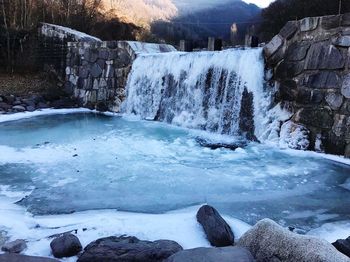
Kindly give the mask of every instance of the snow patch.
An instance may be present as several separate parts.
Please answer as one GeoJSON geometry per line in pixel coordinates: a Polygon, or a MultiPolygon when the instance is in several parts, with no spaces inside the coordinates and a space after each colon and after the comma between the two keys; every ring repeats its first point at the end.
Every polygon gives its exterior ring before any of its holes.
{"type": "Polygon", "coordinates": [[[291,121],[287,121],[282,125],[280,135],[280,147],[283,148],[289,148],[301,150],[307,150],[310,144],[309,139],[309,132],[304,126],[296,124],[295,123],[291,121]]]}
{"type": "Polygon", "coordinates": [[[32,112],[21,112],[13,114],[1,115],[0,116],[0,123],[25,119],[26,119],[39,116],[50,115],[68,114],[77,113],[88,113],[97,112],[92,110],[84,108],[76,108],[72,109],[44,109],[32,112]]]}
{"type": "Polygon", "coordinates": [[[65,39],[69,37],[73,38],[76,41],[86,41],[101,42],[101,39],[92,36],[82,32],[66,27],[58,25],[46,23],[42,23],[41,31],[42,35],[44,35],[50,37],[57,37],[61,39],[61,40],[65,39]]]}

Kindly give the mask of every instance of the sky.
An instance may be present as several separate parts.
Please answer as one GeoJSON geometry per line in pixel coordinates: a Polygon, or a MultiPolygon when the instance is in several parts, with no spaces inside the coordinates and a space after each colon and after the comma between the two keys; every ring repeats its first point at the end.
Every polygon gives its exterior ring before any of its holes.
{"type": "MultiPolygon", "coordinates": [[[[220,4],[224,2],[229,2],[234,0],[172,0],[178,7],[187,8],[193,8],[197,9],[200,7],[211,7],[220,4]]],[[[267,7],[270,3],[274,1],[275,0],[243,0],[244,2],[256,4],[258,6],[262,8],[267,7]]]]}
{"type": "Polygon", "coordinates": [[[248,3],[251,3],[255,4],[260,7],[267,7],[270,3],[274,1],[275,0],[242,0],[248,3]]]}

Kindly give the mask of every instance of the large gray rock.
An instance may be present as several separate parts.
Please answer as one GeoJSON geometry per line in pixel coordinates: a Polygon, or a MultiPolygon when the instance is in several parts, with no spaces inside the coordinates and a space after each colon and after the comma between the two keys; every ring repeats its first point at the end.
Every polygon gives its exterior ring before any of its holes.
{"type": "Polygon", "coordinates": [[[17,239],[17,240],[10,242],[7,243],[2,246],[1,250],[5,252],[12,253],[19,253],[26,249],[27,248],[26,241],[21,239],[17,239]]]}
{"type": "Polygon", "coordinates": [[[305,59],[306,56],[309,49],[311,45],[309,42],[304,41],[302,42],[296,42],[290,45],[287,50],[286,55],[286,59],[289,61],[300,61],[304,59],[305,59]]]}
{"type": "Polygon", "coordinates": [[[274,54],[283,44],[283,39],[278,35],[276,35],[264,48],[264,52],[266,57],[268,58],[274,54]]]}
{"type": "Polygon", "coordinates": [[[0,262],[59,262],[58,260],[49,258],[41,257],[30,256],[15,254],[2,254],[4,255],[0,255],[0,262]]]}
{"type": "Polygon", "coordinates": [[[220,247],[229,246],[234,244],[234,235],[230,227],[227,223],[221,216],[216,209],[208,205],[203,205],[197,213],[197,221],[202,225],[208,239],[212,246],[220,247]]]}
{"type": "Polygon", "coordinates": [[[331,16],[325,16],[321,18],[321,25],[323,29],[327,30],[334,29],[339,27],[341,23],[341,16],[339,15],[333,15],[331,16]]]}
{"type": "Polygon", "coordinates": [[[61,236],[54,239],[50,244],[50,246],[52,250],[53,255],[57,258],[69,257],[77,255],[82,249],[82,246],[79,240],[75,235],[71,234],[65,234],[61,236]]]}
{"type": "Polygon", "coordinates": [[[182,250],[182,248],[177,242],[166,240],[160,240],[152,242],[150,241],[144,241],[140,240],[135,237],[119,237],[111,236],[113,237],[102,238],[90,243],[84,250],[83,254],[79,257],[78,262],[93,262],[97,261],[122,262],[128,261],[139,262],[159,262],[182,250]]]}
{"type": "Polygon", "coordinates": [[[337,46],[346,47],[350,47],[350,36],[348,35],[346,36],[340,36],[333,40],[333,44],[337,46]]]}
{"type": "Polygon", "coordinates": [[[102,72],[102,70],[100,66],[96,63],[92,66],[92,67],[90,72],[92,77],[97,78],[101,76],[102,72]]]}
{"type": "Polygon", "coordinates": [[[339,88],[340,79],[337,73],[332,71],[322,71],[310,76],[309,75],[306,85],[311,88],[324,89],[334,89],[339,88]]]}
{"type": "Polygon", "coordinates": [[[317,28],[318,24],[319,17],[309,17],[301,20],[300,25],[300,30],[303,32],[314,30],[317,28]]]}
{"type": "Polygon", "coordinates": [[[198,248],[186,250],[181,251],[175,254],[168,258],[165,262],[235,262],[233,261],[242,262],[253,262],[255,261],[251,253],[247,249],[238,247],[222,247],[220,248],[198,248]]]}
{"type": "Polygon", "coordinates": [[[333,243],[332,245],[340,252],[344,254],[349,257],[350,257],[350,237],[346,238],[348,239],[340,239],[333,243]]]}
{"type": "Polygon", "coordinates": [[[349,262],[349,258],[339,252],[328,242],[311,236],[306,236],[295,234],[288,230],[283,228],[273,221],[269,219],[265,219],[260,221],[251,229],[244,234],[239,240],[238,245],[239,246],[247,248],[254,256],[257,262],[265,262],[269,261],[278,262],[293,262],[297,261],[310,262],[349,262]]]}
{"type": "Polygon", "coordinates": [[[350,73],[345,76],[344,77],[341,89],[342,96],[343,94],[346,98],[350,98],[350,73]]]}
{"type": "Polygon", "coordinates": [[[21,112],[23,112],[27,109],[23,106],[21,105],[16,105],[12,107],[13,110],[21,112]]]}
{"type": "Polygon", "coordinates": [[[323,69],[327,69],[331,70],[344,68],[346,59],[343,53],[339,49],[332,45],[327,42],[320,42],[312,45],[308,53],[306,62],[305,69],[312,70],[323,69]]]}
{"type": "Polygon", "coordinates": [[[298,29],[297,23],[299,22],[293,21],[288,21],[284,27],[283,27],[279,33],[279,35],[288,40],[293,37],[293,36],[296,32],[298,29]]]}
{"type": "Polygon", "coordinates": [[[333,92],[326,94],[326,101],[329,106],[334,110],[338,110],[342,105],[343,101],[343,96],[341,94],[333,92]]]}
{"type": "Polygon", "coordinates": [[[304,68],[304,63],[302,62],[292,62],[282,61],[277,67],[275,73],[276,78],[284,80],[285,79],[292,78],[302,73],[304,68]]]}
{"type": "Polygon", "coordinates": [[[334,122],[331,110],[327,108],[303,108],[298,111],[294,117],[295,122],[304,124],[305,126],[310,127],[315,127],[324,129],[328,129],[332,128],[334,122]]]}

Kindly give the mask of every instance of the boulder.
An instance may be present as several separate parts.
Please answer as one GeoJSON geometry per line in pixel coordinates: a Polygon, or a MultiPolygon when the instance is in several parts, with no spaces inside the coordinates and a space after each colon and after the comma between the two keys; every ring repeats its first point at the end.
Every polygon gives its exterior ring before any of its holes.
{"type": "Polygon", "coordinates": [[[220,248],[198,248],[186,250],[181,251],[175,254],[168,258],[165,262],[231,262],[235,261],[244,262],[253,262],[255,261],[251,253],[247,249],[239,247],[222,247],[220,248]]]}
{"type": "Polygon", "coordinates": [[[338,110],[342,105],[343,101],[343,96],[341,94],[333,92],[326,94],[326,101],[329,106],[334,110],[338,110]]]}
{"type": "Polygon", "coordinates": [[[346,98],[350,98],[350,73],[348,73],[344,78],[342,84],[341,91],[342,95],[346,97],[346,98]]]}
{"type": "Polygon", "coordinates": [[[338,28],[341,24],[341,16],[339,15],[334,15],[330,16],[323,16],[321,19],[321,27],[326,30],[328,30],[338,28]]]}
{"type": "Polygon", "coordinates": [[[296,99],[297,95],[297,83],[293,80],[284,80],[283,82],[282,80],[279,86],[279,91],[280,97],[282,100],[289,101],[293,101],[296,99]]]}
{"type": "Polygon", "coordinates": [[[283,27],[279,33],[279,35],[288,40],[293,37],[296,32],[298,28],[297,23],[299,22],[293,21],[288,21],[284,27],[283,27]]]}
{"type": "Polygon", "coordinates": [[[234,245],[234,235],[230,227],[227,223],[221,216],[216,209],[208,205],[203,205],[198,211],[196,216],[198,221],[203,227],[204,231],[206,234],[207,238],[212,246],[221,247],[234,245]]]}
{"type": "Polygon", "coordinates": [[[12,253],[20,253],[27,248],[26,241],[22,239],[17,239],[17,240],[10,242],[7,243],[2,246],[1,250],[5,252],[12,253]]]}
{"type": "Polygon", "coordinates": [[[17,106],[13,106],[12,109],[19,112],[23,112],[27,109],[23,106],[21,105],[15,105],[17,106]]]}
{"type": "Polygon", "coordinates": [[[90,71],[92,77],[97,78],[101,76],[102,72],[102,70],[100,66],[96,63],[92,66],[91,71],[91,73],[90,71]]]}
{"type": "Polygon", "coordinates": [[[346,240],[340,239],[338,240],[332,244],[338,251],[344,254],[349,257],[350,257],[350,238],[349,236],[346,240]]]}
{"type": "Polygon", "coordinates": [[[32,112],[35,111],[35,107],[31,106],[27,106],[26,109],[26,111],[32,112]]]}
{"type": "Polygon", "coordinates": [[[340,36],[334,39],[333,42],[334,45],[342,47],[350,47],[350,36],[348,35],[346,36],[340,36]]]}
{"type": "Polygon", "coordinates": [[[350,26],[350,13],[346,13],[342,15],[341,24],[343,26],[350,26]]]}
{"type": "Polygon", "coordinates": [[[329,262],[333,261],[342,262],[349,262],[349,259],[344,255],[337,251],[331,244],[324,240],[319,239],[315,237],[296,234],[280,226],[270,219],[265,219],[260,221],[252,228],[245,233],[239,240],[238,245],[248,249],[255,258],[257,262],[273,261],[274,262],[293,262],[297,261],[310,262],[329,262]]]}
{"type": "Polygon", "coordinates": [[[84,59],[89,62],[92,63],[96,62],[96,61],[98,58],[98,53],[97,49],[85,49],[84,55],[84,59]]]}
{"type": "Polygon", "coordinates": [[[56,258],[69,257],[77,255],[82,249],[82,246],[79,240],[75,235],[71,234],[63,234],[63,235],[54,239],[50,244],[51,249],[53,254],[56,258]]]}
{"type": "Polygon", "coordinates": [[[309,70],[326,69],[331,70],[340,69],[344,68],[346,59],[343,53],[339,49],[332,45],[327,42],[319,42],[315,43],[311,46],[307,56],[306,62],[305,69],[309,70]]]}
{"type": "Polygon", "coordinates": [[[286,59],[289,61],[300,61],[304,59],[305,59],[306,56],[309,49],[311,45],[309,42],[304,41],[302,42],[296,42],[290,45],[287,50],[286,53],[286,59]]]}
{"type": "Polygon", "coordinates": [[[305,18],[300,21],[300,28],[301,32],[304,32],[314,30],[317,28],[319,19],[318,17],[307,17],[309,18],[305,18]]]}
{"type": "Polygon", "coordinates": [[[12,105],[8,104],[4,102],[0,102],[0,108],[4,110],[5,111],[6,111],[12,108],[12,105]]]}
{"type": "Polygon", "coordinates": [[[276,35],[264,48],[264,53],[267,58],[271,57],[281,46],[282,48],[283,43],[283,39],[278,35],[276,35]]]}
{"type": "Polygon", "coordinates": [[[79,78],[87,78],[90,72],[90,70],[89,66],[80,66],[79,69],[79,78]]]}
{"type": "Polygon", "coordinates": [[[298,111],[294,117],[295,122],[304,124],[305,125],[309,127],[309,126],[316,127],[324,129],[330,129],[333,125],[333,119],[331,110],[327,108],[303,108],[298,111]]]}
{"type": "Polygon", "coordinates": [[[311,88],[324,89],[334,89],[339,88],[340,79],[337,73],[332,71],[322,71],[320,72],[312,75],[308,77],[306,81],[305,81],[307,86],[311,88]]]}
{"type": "Polygon", "coordinates": [[[59,262],[58,260],[50,258],[40,257],[30,256],[15,254],[2,254],[4,255],[0,255],[0,262],[59,262]]]}
{"type": "Polygon", "coordinates": [[[203,147],[209,148],[213,150],[215,150],[221,148],[229,149],[234,151],[235,150],[238,148],[243,148],[247,146],[247,142],[245,141],[236,141],[231,143],[217,142],[208,140],[198,137],[195,139],[198,144],[203,147]]]}
{"type": "Polygon", "coordinates": [[[297,76],[303,72],[304,67],[304,63],[302,62],[294,62],[282,61],[276,68],[275,74],[276,78],[281,79],[288,79],[297,76]]]}
{"type": "Polygon", "coordinates": [[[159,262],[182,250],[182,248],[178,243],[169,240],[145,241],[140,240],[135,237],[131,237],[121,236],[122,237],[110,236],[112,237],[102,238],[97,240],[89,244],[84,250],[81,256],[79,257],[78,262],[110,261],[111,262],[116,261],[151,262],[159,262]]]}

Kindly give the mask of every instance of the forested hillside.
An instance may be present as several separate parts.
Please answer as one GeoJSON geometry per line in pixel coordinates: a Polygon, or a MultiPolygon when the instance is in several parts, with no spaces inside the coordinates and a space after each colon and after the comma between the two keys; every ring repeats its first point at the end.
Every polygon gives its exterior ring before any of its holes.
{"type": "Polygon", "coordinates": [[[28,70],[32,67],[34,63],[37,32],[37,28],[40,22],[46,22],[70,27],[96,36],[105,40],[116,40],[121,39],[132,40],[136,39],[136,36],[142,33],[141,29],[133,24],[129,23],[123,22],[115,15],[112,16],[103,12],[101,0],[4,0],[0,0],[0,69],[5,69],[8,71],[13,71],[21,69],[28,70]]]}

